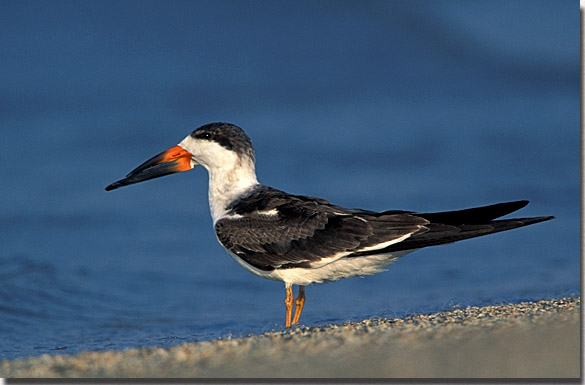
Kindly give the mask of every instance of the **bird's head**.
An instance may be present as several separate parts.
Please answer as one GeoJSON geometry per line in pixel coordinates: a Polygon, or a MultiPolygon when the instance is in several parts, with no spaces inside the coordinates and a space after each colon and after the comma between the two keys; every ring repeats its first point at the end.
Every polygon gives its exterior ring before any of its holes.
{"type": "Polygon", "coordinates": [[[217,171],[227,173],[232,170],[243,169],[254,175],[255,154],[251,141],[240,127],[228,123],[211,123],[200,127],[195,130],[177,145],[151,158],[133,170],[125,178],[106,186],[106,192],[128,185],[191,169],[198,165],[205,167],[211,174],[217,171]]]}

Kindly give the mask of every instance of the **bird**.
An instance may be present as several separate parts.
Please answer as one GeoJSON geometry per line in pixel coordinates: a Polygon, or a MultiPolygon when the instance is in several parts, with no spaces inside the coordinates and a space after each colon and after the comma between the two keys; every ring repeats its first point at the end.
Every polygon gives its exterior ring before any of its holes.
{"type": "Polygon", "coordinates": [[[107,186],[106,191],[202,166],[209,173],[208,196],[210,211],[216,236],[219,242],[231,257],[246,270],[257,276],[285,283],[285,327],[289,328],[298,322],[305,303],[305,287],[311,284],[335,281],[339,279],[380,273],[402,256],[425,247],[447,244],[467,239],[509,230],[553,219],[553,216],[506,219],[496,219],[521,209],[528,204],[527,199],[453,211],[422,213],[401,210],[375,211],[345,208],[318,197],[290,194],[258,182],[255,167],[255,153],[250,137],[239,127],[231,123],[216,122],[203,125],[193,131],[177,145],[145,161],[121,179],[107,186]],[[298,295],[294,300],[293,285],[298,286],[298,295]]]}

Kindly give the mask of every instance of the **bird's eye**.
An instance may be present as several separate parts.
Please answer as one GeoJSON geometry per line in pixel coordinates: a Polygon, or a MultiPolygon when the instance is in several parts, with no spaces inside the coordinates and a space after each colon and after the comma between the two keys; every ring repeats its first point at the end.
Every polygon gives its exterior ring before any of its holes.
{"type": "Polygon", "coordinates": [[[208,132],[204,132],[198,135],[197,136],[202,139],[209,140],[211,139],[212,135],[208,132]]]}

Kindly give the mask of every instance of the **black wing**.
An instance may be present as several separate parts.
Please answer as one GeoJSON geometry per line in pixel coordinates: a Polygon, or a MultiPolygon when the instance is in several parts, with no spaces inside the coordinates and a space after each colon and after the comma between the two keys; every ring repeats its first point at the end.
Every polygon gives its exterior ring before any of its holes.
{"type": "Polygon", "coordinates": [[[292,195],[264,186],[260,186],[247,196],[233,203],[229,208],[233,216],[219,220],[215,225],[216,234],[222,245],[251,265],[259,269],[269,271],[277,268],[318,266],[320,261],[329,262],[360,251],[372,252],[375,248],[381,248],[405,238],[412,234],[425,230],[428,220],[400,211],[381,213],[363,210],[345,209],[318,198],[292,195]]]}

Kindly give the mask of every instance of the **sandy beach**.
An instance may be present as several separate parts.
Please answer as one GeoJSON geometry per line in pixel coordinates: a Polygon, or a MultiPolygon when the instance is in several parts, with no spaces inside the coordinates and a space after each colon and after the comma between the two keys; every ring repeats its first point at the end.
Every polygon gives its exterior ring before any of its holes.
{"type": "Polygon", "coordinates": [[[0,377],[143,377],[242,378],[509,378],[580,378],[580,298],[561,298],[557,299],[498,306],[472,307],[427,315],[410,316],[400,319],[370,319],[346,324],[323,327],[305,327],[247,337],[187,344],[168,348],[151,348],[104,352],[86,352],[75,356],[63,355],[46,356],[0,362],[0,377]]]}

